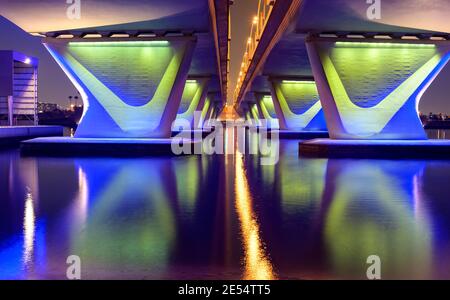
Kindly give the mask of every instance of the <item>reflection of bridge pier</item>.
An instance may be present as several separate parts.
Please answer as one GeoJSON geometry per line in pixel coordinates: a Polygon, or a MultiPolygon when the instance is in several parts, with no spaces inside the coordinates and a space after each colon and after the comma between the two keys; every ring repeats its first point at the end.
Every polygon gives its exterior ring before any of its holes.
{"type": "Polygon", "coordinates": [[[422,182],[422,175],[425,165],[421,162],[404,162],[380,161],[376,167],[369,161],[349,162],[345,160],[329,160],[327,170],[327,183],[319,212],[315,232],[323,237],[323,248],[330,260],[331,267],[335,275],[339,277],[364,278],[366,268],[365,261],[369,255],[378,255],[382,261],[384,278],[409,278],[413,279],[430,278],[432,266],[433,240],[431,224],[429,224],[428,213],[424,210],[423,197],[418,191],[422,182]]]}
{"type": "Polygon", "coordinates": [[[277,166],[260,167],[249,161],[247,165],[249,185],[262,180],[265,187],[254,195],[261,229],[261,239],[268,241],[268,253],[277,272],[288,278],[317,279],[319,278],[362,279],[366,278],[366,260],[369,255],[379,255],[382,261],[383,278],[388,279],[400,278],[407,279],[431,278],[439,275],[431,273],[440,263],[435,261],[436,242],[439,238],[434,227],[427,197],[422,191],[424,183],[423,172],[428,165],[421,161],[403,161],[337,160],[303,159],[293,161],[284,157],[277,166]],[[273,177],[267,176],[264,172],[273,172],[273,177]]]}

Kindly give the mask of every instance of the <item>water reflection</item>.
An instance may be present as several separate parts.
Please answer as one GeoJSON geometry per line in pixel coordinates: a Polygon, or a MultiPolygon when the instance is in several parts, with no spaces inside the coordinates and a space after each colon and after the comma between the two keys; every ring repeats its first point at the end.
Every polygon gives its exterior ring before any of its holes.
{"type": "Polygon", "coordinates": [[[201,160],[191,157],[176,163],[172,162],[172,167],[176,169],[175,175],[176,181],[177,194],[180,201],[181,210],[187,213],[185,214],[193,215],[195,211],[196,201],[199,197],[198,193],[200,181],[199,177],[203,174],[198,171],[201,167],[201,160]]]}
{"type": "Polygon", "coordinates": [[[35,217],[33,201],[32,195],[29,191],[26,196],[25,205],[24,217],[23,228],[24,241],[23,258],[23,263],[25,268],[31,267],[32,263],[34,250],[35,232],[35,217]]]}
{"type": "Polygon", "coordinates": [[[174,217],[174,199],[163,180],[174,180],[170,167],[163,161],[159,160],[146,162],[129,160],[125,163],[101,160],[94,164],[89,160],[78,160],[77,164],[88,182],[95,182],[95,184],[86,184],[91,187],[87,192],[90,200],[89,215],[84,231],[74,236],[72,243],[72,252],[78,254],[86,265],[101,265],[102,272],[109,272],[114,273],[118,267],[124,265],[131,270],[136,266],[144,266],[154,273],[160,272],[166,266],[174,240],[176,232],[176,221],[174,217]],[[160,176],[165,173],[169,176],[160,176]]]}
{"type": "Polygon", "coordinates": [[[430,278],[449,278],[449,272],[443,277],[442,266],[438,261],[446,261],[448,268],[450,255],[442,252],[450,246],[448,233],[450,229],[443,225],[436,226],[436,219],[447,219],[450,215],[450,203],[443,201],[449,193],[436,193],[436,189],[442,189],[435,177],[431,181],[426,175],[428,169],[438,169],[442,180],[450,178],[450,162],[359,160],[334,160],[300,159],[296,156],[296,142],[284,142],[282,150],[282,159],[277,166],[255,166],[251,161],[247,162],[249,185],[252,189],[259,218],[262,237],[267,243],[273,264],[281,278],[354,278],[365,279],[367,267],[366,260],[369,255],[380,255],[383,265],[383,279],[402,278],[415,279],[430,278]],[[275,177],[265,176],[268,170],[274,173],[275,177]],[[433,209],[439,203],[441,210],[433,209]],[[435,249],[438,240],[440,250],[435,249]]]}
{"type": "Polygon", "coordinates": [[[450,161],[331,160],[298,158],[298,141],[282,141],[279,164],[262,166],[258,155],[195,156],[189,157],[132,159],[92,158],[21,158],[17,151],[0,152],[0,187],[2,191],[0,217],[0,279],[65,279],[66,259],[68,255],[80,255],[82,262],[82,279],[255,279],[366,278],[367,255],[379,255],[382,261],[382,278],[414,279],[450,279],[450,184],[450,161]]]}
{"type": "Polygon", "coordinates": [[[406,273],[409,279],[430,278],[430,272],[432,231],[423,211],[417,212],[423,208],[420,204],[423,200],[417,191],[420,187],[418,179],[425,166],[423,162],[403,162],[381,161],[376,164],[370,161],[359,161],[329,160],[327,174],[327,185],[324,199],[330,199],[322,204],[325,211],[324,235],[327,252],[336,277],[360,277],[368,267],[363,264],[369,255],[379,255],[383,264],[383,274],[388,278],[402,278],[406,273]]]}
{"type": "Polygon", "coordinates": [[[259,225],[252,208],[251,198],[243,164],[243,158],[242,154],[238,152],[236,156],[235,165],[235,179],[236,201],[236,208],[241,223],[241,227],[245,256],[245,270],[244,279],[253,280],[271,280],[275,278],[275,275],[270,261],[267,257],[259,232],[259,225]]]}

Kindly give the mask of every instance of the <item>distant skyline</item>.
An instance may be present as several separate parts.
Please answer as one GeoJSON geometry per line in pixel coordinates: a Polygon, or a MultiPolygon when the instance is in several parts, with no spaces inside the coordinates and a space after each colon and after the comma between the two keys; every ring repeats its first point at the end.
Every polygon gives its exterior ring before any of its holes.
{"type": "MultiPolygon", "coordinates": [[[[69,106],[69,96],[76,96],[78,92],[64,73],[50,55],[42,44],[40,37],[34,37],[30,35],[0,15],[0,50],[13,50],[21,52],[27,55],[36,57],[40,59],[39,72],[39,102],[55,103],[65,107],[69,106]]],[[[238,75],[243,54],[245,50],[246,42],[250,30],[252,18],[257,12],[258,0],[235,0],[231,8],[231,36],[232,36],[230,53],[231,59],[230,72],[230,80],[228,90],[230,99],[232,96],[238,75]]],[[[448,64],[441,73],[431,85],[423,96],[419,106],[421,112],[427,114],[430,112],[450,114],[450,64],[448,64]]]]}

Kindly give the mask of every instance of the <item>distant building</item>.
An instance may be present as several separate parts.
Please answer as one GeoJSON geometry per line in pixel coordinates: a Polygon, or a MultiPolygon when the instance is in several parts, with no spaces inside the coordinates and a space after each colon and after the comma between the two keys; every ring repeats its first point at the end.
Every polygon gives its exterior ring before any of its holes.
{"type": "Polygon", "coordinates": [[[38,112],[41,113],[52,112],[58,110],[59,110],[59,106],[57,104],[51,103],[45,103],[39,102],[38,105],[38,112]]]}
{"type": "Polygon", "coordinates": [[[23,125],[37,125],[38,121],[36,108],[38,96],[37,92],[38,74],[38,59],[26,55],[15,51],[3,50],[0,53],[0,118],[1,120],[0,125],[18,126],[23,125]]]}

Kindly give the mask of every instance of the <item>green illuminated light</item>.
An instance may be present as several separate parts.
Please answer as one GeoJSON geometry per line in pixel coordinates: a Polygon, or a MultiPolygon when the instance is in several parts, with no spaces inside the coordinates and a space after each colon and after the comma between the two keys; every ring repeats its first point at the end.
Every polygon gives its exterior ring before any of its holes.
{"type": "Polygon", "coordinates": [[[189,84],[194,84],[198,82],[195,80],[186,80],[186,83],[189,84]]]}
{"type": "Polygon", "coordinates": [[[339,47],[356,47],[354,48],[361,47],[378,47],[399,48],[432,48],[437,47],[433,44],[425,44],[397,43],[386,43],[372,42],[374,43],[366,42],[336,42],[336,46],[339,47]]]}
{"type": "Polygon", "coordinates": [[[285,84],[315,84],[315,81],[304,81],[288,80],[283,80],[282,83],[285,84]]]}
{"type": "Polygon", "coordinates": [[[135,46],[139,47],[140,46],[168,46],[170,42],[166,41],[121,41],[107,42],[99,41],[97,42],[69,42],[69,46],[83,47],[83,46],[87,47],[98,46],[135,46]]]}

